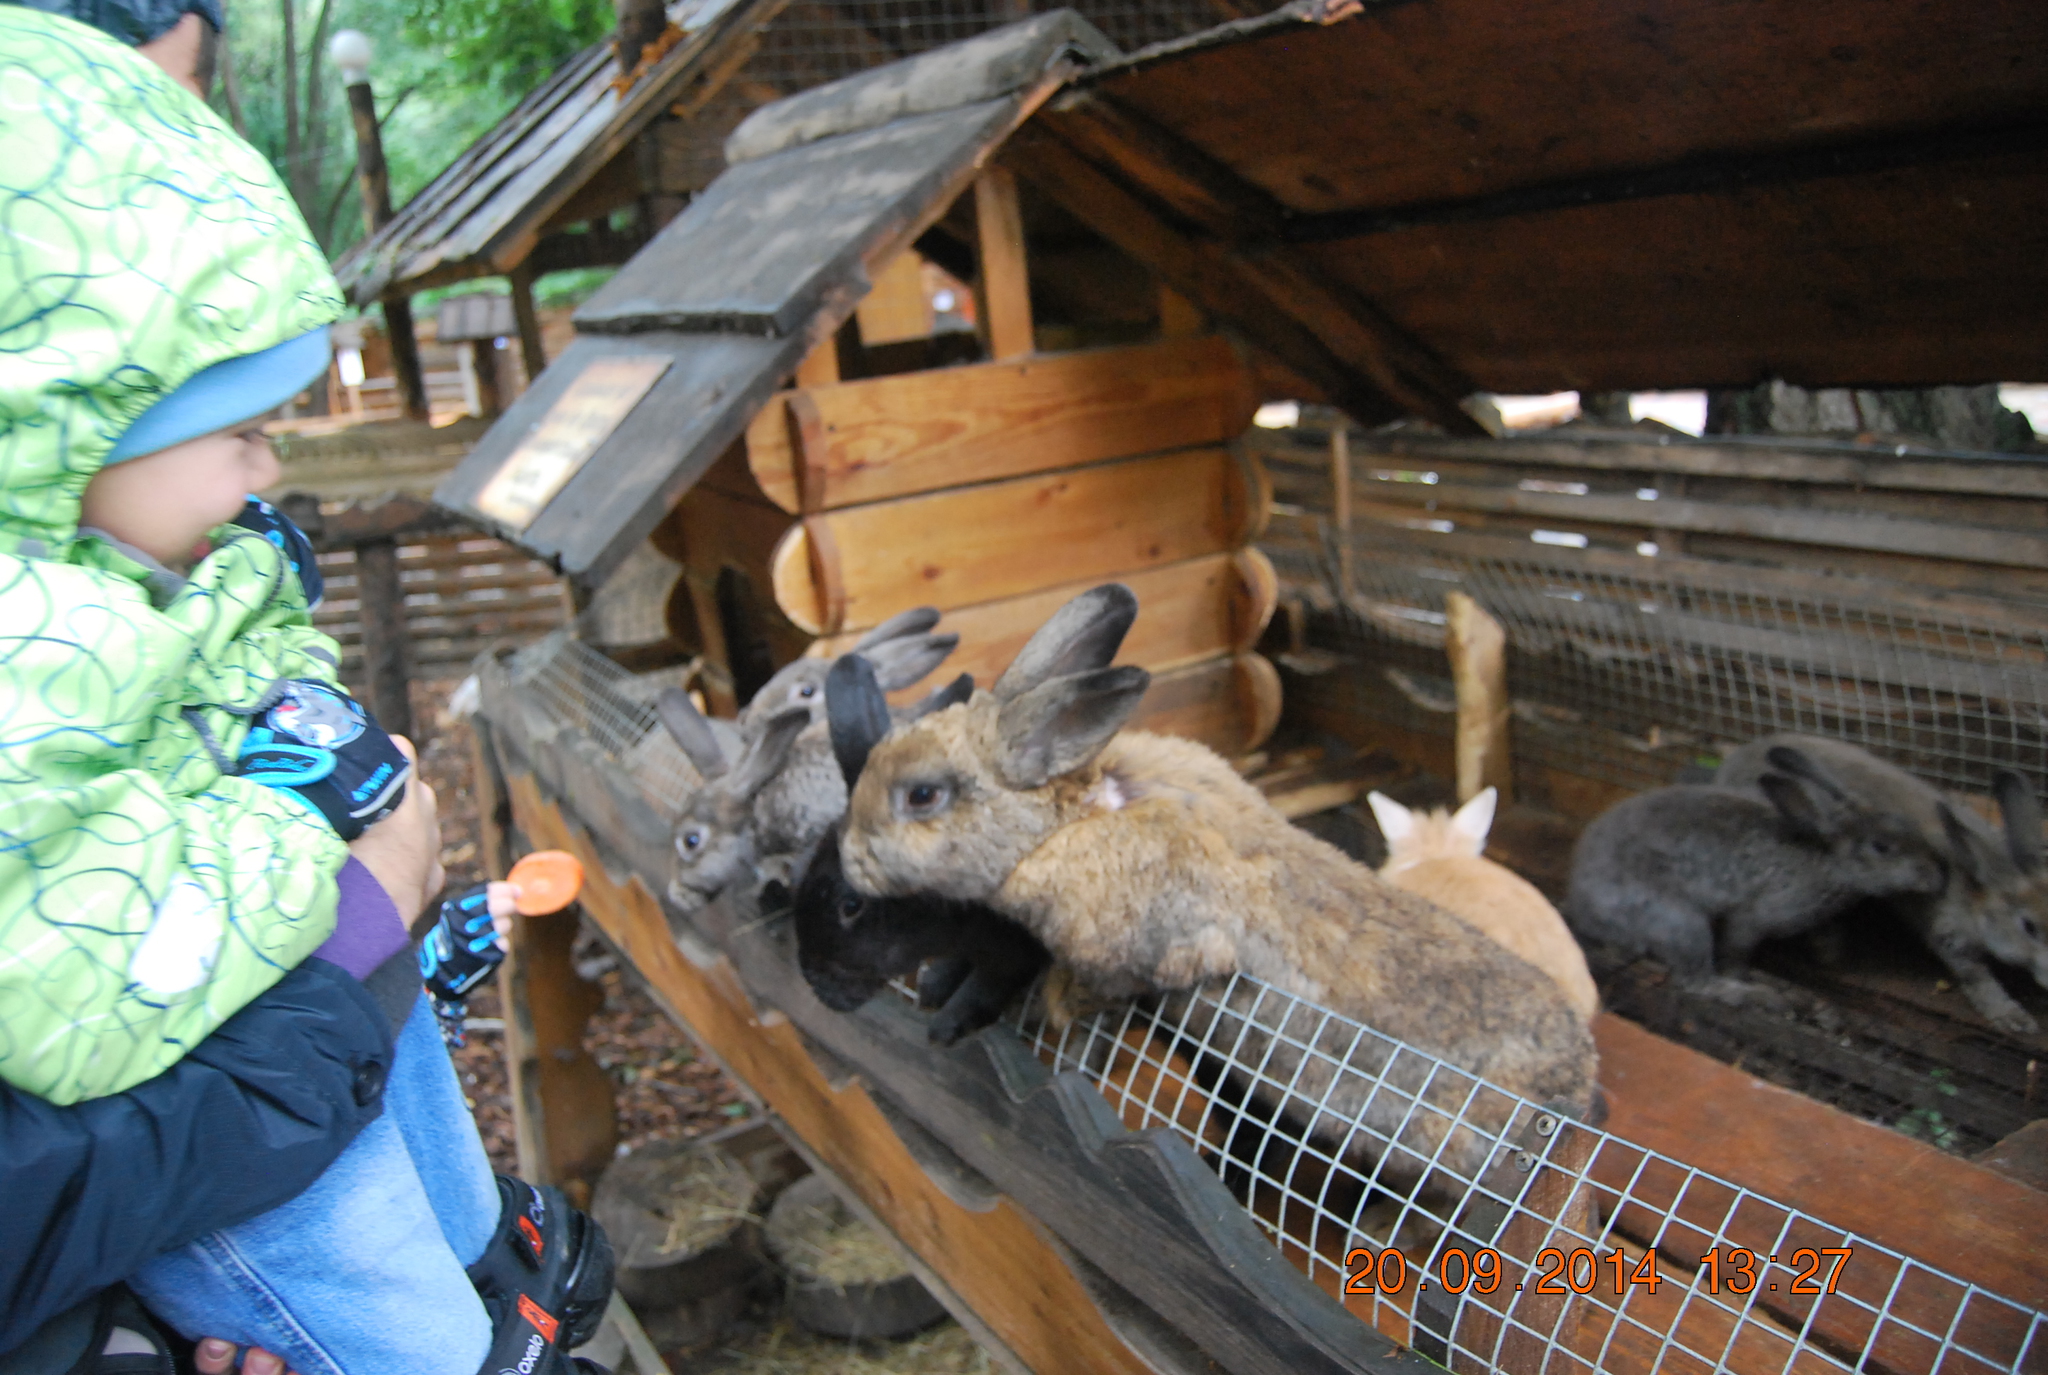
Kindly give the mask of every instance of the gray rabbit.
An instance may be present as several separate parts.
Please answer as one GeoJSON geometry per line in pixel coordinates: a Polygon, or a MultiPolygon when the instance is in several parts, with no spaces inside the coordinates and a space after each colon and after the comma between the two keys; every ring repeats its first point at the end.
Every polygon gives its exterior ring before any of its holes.
{"type": "Polygon", "coordinates": [[[1991,958],[2026,970],[2038,985],[2048,989],[2048,877],[2042,865],[2042,824],[2039,803],[2022,777],[2008,770],[1997,773],[1993,787],[2005,823],[2002,834],[1970,808],[1950,805],[1939,791],[1921,779],[1845,741],[1779,733],[1746,744],[1726,757],[1715,779],[1721,786],[1755,789],[1773,749],[1792,747],[1820,762],[1858,799],[1904,816],[1951,859],[1947,881],[1937,894],[1896,894],[1888,903],[1945,965],[1977,1010],[2000,1029],[2024,1035],[2039,1031],[2038,1023],[2000,984],[1987,963],[1991,958]]]}
{"type": "MultiPolygon", "coordinates": [[[[707,781],[676,826],[678,875],[670,890],[671,900],[686,911],[697,910],[735,879],[762,878],[789,883],[846,806],[846,787],[830,746],[823,687],[832,662],[812,657],[791,662],[769,680],[738,719],[739,756],[733,763],[727,723],[708,720],[679,688],[665,692],[655,705],[661,721],[707,781]]],[[[957,645],[957,635],[929,633],[941,614],[931,608],[917,608],[886,620],[859,640],[886,691],[907,687],[929,674],[957,645]]]]}
{"type": "Polygon", "coordinates": [[[1631,797],[1596,818],[1582,833],[1574,850],[1565,916],[1576,935],[1632,953],[1653,955],[1683,981],[1706,984],[1725,996],[1740,997],[1750,958],[1760,941],[1810,932],[1858,898],[1938,892],[1947,878],[1941,857],[1909,819],[1853,800],[1832,776],[1799,748],[1771,747],[1755,793],[1705,784],[1665,787],[1631,797]]]}
{"type": "Polygon", "coordinates": [[[729,884],[754,876],[759,856],[754,812],[761,794],[782,771],[800,734],[811,725],[808,711],[794,707],[762,722],[728,766],[709,723],[680,689],[670,689],[657,703],[657,713],[706,780],[689,798],[675,824],[676,871],[669,888],[670,901],[687,913],[701,908],[729,884]]]}
{"type": "Polygon", "coordinates": [[[1482,1135],[1452,1128],[1453,1113],[1489,1133],[1504,1124],[1508,1100],[1467,1103],[1471,1082],[1404,1055],[1383,1090],[1375,1086],[1397,1052],[1314,1011],[1319,1002],[1533,1101],[1584,1111],[1593,1096],[1594,1052],[1590,1034],[1552,980],[1446,912],[1399,890],[1286,820],[1222,758],[1198,743],[1123,729],[1150,681],[1141,667],[1107,668],[1137,610],[1130,590],[1114,583],[1077,597],[1043,625],[990,691],[897,729],[873,748],[851,798],[840,858],[855,889],[880,896],[931,893],[985,904],[1023,924],[1096,997],[1167,992],[1166,1013],[1217,1033],[1239,1066],[1260,1066],[1253,1092],[1281,1111],[1310,1117],[1309,1134],[1393,1174],[1417,1175],[1432,1155],[1471,1178],[1490,1150],[1482,1135]]]}

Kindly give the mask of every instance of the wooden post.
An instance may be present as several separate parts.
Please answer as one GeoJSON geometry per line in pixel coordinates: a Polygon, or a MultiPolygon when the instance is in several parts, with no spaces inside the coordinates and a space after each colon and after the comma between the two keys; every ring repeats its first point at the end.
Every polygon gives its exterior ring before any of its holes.
{"type": "MultiPolygon", "coordinates": [[[[393,218],[388,176],[372,89],[367,80],[350,84],[347,91],[358,150],[357,171],[366,237],[372,237],[393,218]]],[[[394,293],[381,298],[384,319],[391,346],[394,373],[401,403],[408,418],[424,422],[430,419],[423,374],[408,295],[394,293]]]]}
{"type": "Polygon", "coordinates": [[[536,383],[547,364],[540,326],[533,298],[534,273],[529,263],[522,262],[508,273],[512,304],[528,386],[536,383]]]}
{"type": "Polygon", "coordinates": [[[430,416],[422,364],[417,345],[414,321],[408,297],[394,294],[382,298],[381,303],[391,349],[394,375],[405,414],[410,419],[426,423],[430,416]]]}
{"type": "Polygon", "coordinates": [[[1491,784],[1498,789],[1500,806],[1512,800],[1512,765],[1510,731],[1511,701],[1507,682],[1505,652],[1506,637],[1503,628],[1466,593],[1451,591],[1446,594],[1446,647],[1452,669],[1457,705],[1456,740],[1456,786],[1461,804],[1491,784]]]}
{"type": "Polygon", "coordinates": [[[617,1132],[613,1084],[583,1047],[583,1027],[604,1000],[598,987],[576,976],[571,957],[581,907],[574,905],[562,912],[542,917],[515,916],[507,957],[500,971],[509,1077],[520,1175],[531,1183],[563,1186],[577,1206],[588,1206],[588,1189],[614,1154],[617,1132]]]}
{"type": "Polygon", "coordinates": [[[996,362],[1030,355],[1035,346],[1029,291],[1026,252],[1017,185],[1013,172],[992,166],[982,172],[975,184],[981,286],[990,354],[996,362]]]}
{"type": "Polygon", "coordinates": [[[413,737],[413,724],[409,700],[410,647],[395,541],[381,538],[355,547],[357,589],[365,678],[372,710],[387,733],[413,737]]]}
{"type": "Polygon", "coordinates": [[[835,384],[841,380],[838,352],[838,338],[836,333],[817,345],[798,366],[795,375],[795,386],[810,387],[835,384]]]}
{"type": "Polygon", "coordinates": [[[1350,460],[1348,444],[1348,419],[1340,413],[1333,426],[1330,439],[1330,460],[1333,495],[1333,516],[1336,528],[1339,582],[1341,595],[1348,600],[1353,589],[1352,498],[1350,460]]]}
{"type": "Polygon", "coordinates": [[[495,354],[495,340],[488,338],[466,341],[467,357],[466,361],[475,383],[479,415],[486,418],[495,416],[503,410],[499,388],[495,354]]]}

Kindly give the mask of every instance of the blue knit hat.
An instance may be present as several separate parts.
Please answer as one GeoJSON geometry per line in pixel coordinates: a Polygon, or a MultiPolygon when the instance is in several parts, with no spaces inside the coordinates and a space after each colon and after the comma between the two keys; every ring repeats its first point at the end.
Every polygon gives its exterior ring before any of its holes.
{"type": "Polygon", "coordinates": [[[120,437],[104,462],[109,465],[155,452],[265,414],[295,396],[325,371],[330,359],[329,327],[324,325],[259,352],[229,358],[204,369],[145,410],[120,437]]]}

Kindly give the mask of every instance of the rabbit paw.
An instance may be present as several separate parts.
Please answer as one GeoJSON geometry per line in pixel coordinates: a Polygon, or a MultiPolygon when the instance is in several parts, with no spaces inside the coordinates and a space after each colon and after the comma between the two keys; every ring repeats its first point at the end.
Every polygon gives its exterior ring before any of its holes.
{"type": "Polygon", "coordinates": [[[2041,1030],[2038,1021],[2015,1001],[2007,997],[2001,1004],[1992,1004],[1992,999],[1978,999],[1978,1011],[1999,1030],[2016,1035],[2032,1035],[2041,1030]]]}

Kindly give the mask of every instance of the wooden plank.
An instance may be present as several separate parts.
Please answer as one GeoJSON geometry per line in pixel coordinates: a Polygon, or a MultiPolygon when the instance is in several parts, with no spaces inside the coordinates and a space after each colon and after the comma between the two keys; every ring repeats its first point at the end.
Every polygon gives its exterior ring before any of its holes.
{"type": "Polygon", "coordinates": [[[1631,496],[1584,496],[1448,483],[1431,485],[1375,484],[1374,498],[1386,504],[1426,507],[1433,512],[1475,511],[1536,517],[1570,527],[1575,523],[1614,523],[1634,527],[1656,526],[1660,528],[2003,565],[2032,569],[2048,565],[2048,533],[2022,529],[1958,525],[1872,514],[1847,514],[1798,508],[1680,500],[1643,501],[1631,496]]]}
{"type": "Polygon", "coordinates": [[[1255,480],[1228,450],[1208,449],[1122,461],[826,512],[788,531],[772,557],[774,599],[793,623],[815,634],[866,628],[904,608],[927,603],[947,610],[1015,596],[1053,583],[1106,578],[1235,547],[1251,536],[1263,511],[1253,507],[1255,480]],[[832,545],[828,558],[815,558],[810,525],[823,527],[832,545]],[[843,606],[843,620],[829,624],[828,607],[843,606]]]}
{"type": "Polygon", "coordinates": [[[1955,1156],[1782,1089],[1668,1041],[1609,1013],[1594,1021],[1604,1087],[1612,1104],[1606,1131],[1870,1239],[2035,1309],[2048,1307],[2048,1252],[2039,1243],[2048,1233],[2048,1196],[1955,1156]]]}
{"type": "Polygon", "coordinates": [[[1535,437],[1485,440],[1439,437],[1424,439],[1361,433],[1351,439],[1356,462],[1388,467],[1387,459],[1455,459],[1508,468],[1527,466],[1759,479],[1775,482],[2048,499],[2048,466],[2016,457],[1968,456],[1917,446],[1731,437],[1694,440],[1668,436],[1653,443],[1638,436],[1596,435],[1573,439],[1535,437]]]}
{"type": "Polygon", "coordinates": [[[664,520],[662,540],[684,566],[707,577],[714,577],[721,567],[730,564],[754,579],[757,588],[766,588],[775,548],[791,527],[792,517],[772,506],[730,495],[727,491],[701,486],[693,488],[664,520]]]}
{"type": "MultiPolygon", "coordinates": [[[[1138,597],[1139,615],[1123,642],[1118,660],[1163,672],[1226,652],[1247,651],[1256,643],[1277,602],[1277,581],[1265,556],[1250,546],[1239,551],[1208,555],[1119,577],[1138,597]]],[[[960,646],[944,665],[940,677],[970,672],[983,687],[992,683],[1036,630],[1062,605],[1097,582],[1073,582],[1009,599],[947,611],[939,629],[960,635],[960,646]]],[[[861,634],[854,632],[817,641],[808,653],[832,658],[850,650],[861,634]]],[[[923,683],[897,694],[900,701],[910,701],[928,689],[923,683]]]]}
{"type": "MultiPolygon", "coordinates": [[[[1189,446],[1224,443],[1244,431],[1257,404],[1248,370],[1225,340],[1211,337],[1043,356],[1024,362],[982,364],[857,381],[806,391],[819,412],[821,452],[801,456],[822,479],[821,510],[954,486],[1189,446]]],[[[798,462],[785,410],[788,398],[778,396],[747,429],[748,463],[763,495],[792,513],[799,509],[798,462]]]]}
{"type": "Polygon", "coordinates": [[[1027,356],[1035,347],[1022,214],[1014,174],[998,165],[986,168],[975,182],[975,197],[979,274],[977,285],[985,315],[983,320],[991,357],[999,362],[1027,356]]]}
{"type": "Polygon", "coordinates": [[[1490,785],[1498,790],[1498,807],[1512,803],[1513,769],[1510,734],[1512,706],[1507,676],[1505,631],[1471,596],[1459,591],[1446,592],[1446,643],[1457,699],[1456,792],[1462,804],[1490,785]]]}
{"type": "MultiPolygon", "coordinates": [[[[922,261],[915,252],[904,252],[893,257],[876,276],[872,289],[859,303],[855,312],[863,345],[871,346],[927,337],[932,333],[932,310],[923,288],[922,261]]],[[[817,385],[799,368],[799,386],[817,385]]]]}

